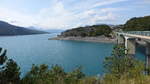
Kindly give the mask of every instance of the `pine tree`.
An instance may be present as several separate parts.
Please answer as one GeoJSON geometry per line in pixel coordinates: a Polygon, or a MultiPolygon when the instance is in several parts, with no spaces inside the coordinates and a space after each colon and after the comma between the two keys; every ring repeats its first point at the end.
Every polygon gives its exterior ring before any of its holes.
{"type": "Polygon", "coordinates": [[[2,50],[2,48],[0,48],[0,52],[2,52],[2,54],[0,56],[0,84],[19,84],[20,78],[20,69],[17,64],[16,62],[11,59],[7,59],[6,52],[7,54],[7,50],[5,49],[6,50],[2,50]]]}
{"type": "Polygon", "coordinates": [[[0,65],[4,65],[3,64],[7,59],[7,55],[6,57],[7,50],[3,50],[5,51],[3,52],[2,51],[2,48],[0,48],[0,52],[1,56],[0,54],[0,65]],[[2,52],[2,55],[1,53],[1,52],[2,52]]]}
{"type": "Polygon", "coordinates": [[[136,75],[140,75],[142,72],[143,70],[144,72],[144,64],[140,61],[135,59],[135,58],[128,56],[130,55],[125,54],[125,47],[122,45],[116,45],[114,48],[114,49],[111,56],[105,58],[104,64],[104,68],[105,67],[109,74],[111,74],[116,77],[119,78],[124,75],[131,77],[134,77],[132,76],[136,77],[136,75]]]}

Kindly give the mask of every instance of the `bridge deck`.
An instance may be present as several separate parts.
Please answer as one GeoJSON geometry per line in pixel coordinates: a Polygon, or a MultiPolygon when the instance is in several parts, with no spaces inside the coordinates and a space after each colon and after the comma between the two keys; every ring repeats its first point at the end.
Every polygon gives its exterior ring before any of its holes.
{"type": "Polygon", "coordinates": [[[118,33],[129,37],[138,38],[150,40],[150,31],[132,31],[128,32],[120,32],[118,33]]]}
{"type": "Polygon", "coordinates": [[[126,36],[133,37],[137,38],[146,39],[150,40],[150,36],[137,35],[131,34],[125,34],[126,36]]]}

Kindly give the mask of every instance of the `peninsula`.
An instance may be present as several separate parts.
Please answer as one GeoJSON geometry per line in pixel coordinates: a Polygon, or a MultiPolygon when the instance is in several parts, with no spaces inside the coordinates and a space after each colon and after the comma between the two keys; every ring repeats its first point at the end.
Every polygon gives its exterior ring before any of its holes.
{"type": "Polygon", "coordinates": [[[70,40],[81,41],[96,42],[101,42],[110,43],[114,43],[115,41],[115,40],[111,27],[105,24],[101,24],[103,25],[96,25],[83,27],[75,28],[68,30],[67,30],[63,32],[59,35],[58,36],[53,38],[49,38],[49,40],[70,40]]]}

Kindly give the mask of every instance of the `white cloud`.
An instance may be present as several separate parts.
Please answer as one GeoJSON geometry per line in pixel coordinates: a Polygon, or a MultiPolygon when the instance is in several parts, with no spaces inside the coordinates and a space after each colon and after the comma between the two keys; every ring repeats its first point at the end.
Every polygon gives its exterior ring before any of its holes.
{"type": "Polygon", "coordinates": [[[125,1],[129,1],[127,0],[104,0],[106,1],[99,2],[94,5],[93,6],[93,7],[97,7],[101,6],[108,5],[115,3],[124,2],[125,1]]]}
{"type": "Polygon", "coordinates": [[[0,8],[0,20],[3,20],[9,22],[13,22],[14,23],[15,21],[15,25],[24,26],[26,27],[30,25],[34,24],[35,20],[34,17],[30,16],[32,15],[23,14],[13,10],[11,10],[4,8],[0,8]]]}
{"type": "Polygon", "coordinates": [[[82,22],[78,23],[83,26],[86,25],[90,25],[102,23],[107,23],[105,22],[109,23],[110,22],[111,23],[117,20],[115,19],[118,19],[117,14],[113,14],[114,11],[120,10],[120,8],[105,8],[101,9],[95,9],[97,10],[92,9],[84,12],[78,15],[78,19],[79,17],[81,21],[82,19],[82,22]]]}
{"type": "MultiPolygon", "coordinates": [[[[91,4],[92,5],[93,5],[92,8],[90,8],[85,9],[79,12],[80,13],[75,13],[76,10],[68,10],[71,8],[65,8],[65,6],[62,1],[58,1],[56,2],[51,6],[47,8],[43,8],[43,9],[38,12],[40,13],[34,14],[26,14],[10,9],[4,8],[0,8],[0,20],[4,20],[5,21],[10,22],[16,25],[23,26],[27,27],[30,26],[40,27],[44,29],[66,29],[79,26],[90,25],[100,23],[108,22],[112,22],[116,20],[117,18],[117,14],[116,16],[115,11],[119,11],[123,9],[119,8],[93,8],[94,7],[102,6],[103,5],[107,5],[120,2],[123,1],[127,1],[125,0],[109,0],[106,2],[107,1],[103,1],[103,3],[99,2],[101,3],[91,4]]],[[[74,8],[73,6],[72,8],[74,8]]],[[[81,8],[82,10],[82,7],[81,8]]]]}
{"type": "Polygon", "coordinates": [[[71,13],[65,9],[64,8],[63,4],[60,2],[58,3],[56,3],[52,8],[50,7],[51,8],[42,9],[38,15],[37,18],[38,16],[38,26],[44,27],[45,28],[49,28],[47,27],[52,28],[63,28],[67,27],[69,21],[70,22],[73,18],[71,17],[73,17],[71,13]]]}

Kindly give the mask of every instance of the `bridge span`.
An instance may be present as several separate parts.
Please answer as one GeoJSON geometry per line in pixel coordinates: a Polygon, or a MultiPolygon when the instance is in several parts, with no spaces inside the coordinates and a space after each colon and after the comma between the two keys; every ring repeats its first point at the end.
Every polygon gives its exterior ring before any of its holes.
{"type": "Polygon", "coordinates": [[[146,51],[145,50],[146,58],[146,67],[150,66],[150,31],[131,31],[129,32],[117,32],[117,43],[120,44],[124,44],[126,49],[127,49],[125,52],[125,53],[130,55],[133,56],[135,55],[136,51],[136,45],[138,40],[143,41],[145,43],[146,51]]]}

